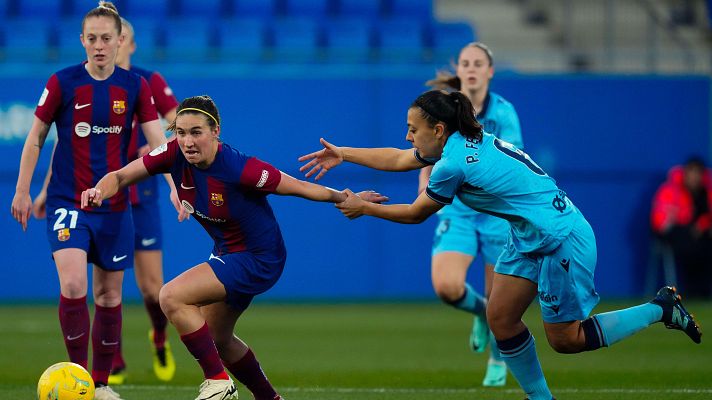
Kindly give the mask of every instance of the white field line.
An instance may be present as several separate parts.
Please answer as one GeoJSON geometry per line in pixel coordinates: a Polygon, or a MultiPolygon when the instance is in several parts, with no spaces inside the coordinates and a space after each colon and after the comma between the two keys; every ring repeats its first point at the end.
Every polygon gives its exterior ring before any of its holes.
{"type": "MultiPolygon", "coordinates": [[[[364,388],[342,387],[278,387],[279,391],[285,393],[295,392],[312,393],[395,393],[403,394],[416,393],[445,394],[491,393],[495,391],[516,394],[523,393],[521,389],[484,389],[474,388],[464,389],[442,388],[364,388]]],[[[685,388],[671,389],[627,388],[558,388],[554,387],[552,391],[556,393],[574,394],[576,393],[629,394],[712,394],[712,388],[685,388]]],[[[184,391],[197,392],[197,386],[145,385],[124,385],[120,387],[135,390],[145,389],[149,390],[184,391]]]]}

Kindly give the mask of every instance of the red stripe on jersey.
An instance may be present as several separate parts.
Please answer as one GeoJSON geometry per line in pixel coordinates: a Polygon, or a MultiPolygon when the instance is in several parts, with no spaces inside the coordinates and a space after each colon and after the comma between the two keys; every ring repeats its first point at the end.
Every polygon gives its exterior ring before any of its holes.
{"type": "Polygon", "coordinates": [[[228,252],[237,252],[246,250],[245,237],[238,223],[231,219],[228,201],[228,189],[222,181],[212,177],[207,177],[208,205],[208,217],[214,220],[223,220],[228,222],[214,225],[219,228],[228,252]]]}
{"type": "MultiPolygon", "coordinates": [[[[118,86],[110,85],[109,90],[109,120],[109,127],[117,126],[126,127],[127,115],[129,110],[127,90],[118,86]]],[[[124,167],[124,162],[122,159],[122,144],[124,136],[132,133],[122,128],[119,133],[107,133],[106,138],[107,172],[112,172],[124,167]]],[[[116,195],[109,199],[111,211],[122,211],[126,209],[126,205],[127,197],[126,190],[120,190],[116,195]]]]}
{"type": "Polygon", "coordinates": [[[93,99],[93,85],[89,84],[76,87],[74,93],[74,104],[70,104],[73,109],[73,121],[74,131],[71,137],[72,154],[74,171],[74,199],[77,208],[80,206],[81,192],[93,186],[93,173],[90,160],[90,147],[92,131],[93,99]]]}
{"type": "Polygon", "coordinates": [[[158,115],[150,88],[146,80],[141,76],[141,86],[139,91],[138,102],[137,100],[135,115],[137,116],[139,124],[152,121],[158,119],[158,115]]]}
{"type": "MultiPolygon", "coordinates": [[[[192,209],[187,207],[186,208],[188,212],[193,213],[196,206],[196,195],[197,191],[195,187],[194,181],[190,167],[187,164],[183,169],[180,183],[178,183],[177,191],[181,203],[186,202],[192,207],[192,209]]],[[[147,157],[144,157],[144,161],[146,161],[147,157]]],[[[198,221],[202,222],[199,218],[198,221]]]]}
{"type": "Polygon", "coordinates": [[[178,107],[179,104],[172,91],[163,77],[158,72],[154,72],[150,78],[149,85],[154,98],[156,108],[163,117],[170,111],[178,107]]]}
{"type": "Polygon", "coordinates": [[[61,86],[55,73],[49,79],[41,96],[35,111],[35,116],[50,126],[55,118],[57,112],[62,104],[61,86]]]}
{"type": "Polygon", "coordinates": [[[281,172],[271,165],[254,157],[252,157],[246,162],[240,177],[240,184],[253,190],[270,193],[274,193],[281,180],[281,172]]]}

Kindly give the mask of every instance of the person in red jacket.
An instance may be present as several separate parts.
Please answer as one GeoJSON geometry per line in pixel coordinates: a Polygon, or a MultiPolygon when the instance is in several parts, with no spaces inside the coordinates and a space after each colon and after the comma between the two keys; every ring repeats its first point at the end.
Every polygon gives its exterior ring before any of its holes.
{"type": "Polygon", "coordinates": [[[701,158],[693,157],[682,166],[675,166],[668,172],[668,178],[660,187],[654,196],[651,217],[652,230],[664,243],[669,244],[674,252],[682,282],[686,288],[686,292],[695,297],[710,297],[712,286],[712,171],[706,168],[701,158]]]}

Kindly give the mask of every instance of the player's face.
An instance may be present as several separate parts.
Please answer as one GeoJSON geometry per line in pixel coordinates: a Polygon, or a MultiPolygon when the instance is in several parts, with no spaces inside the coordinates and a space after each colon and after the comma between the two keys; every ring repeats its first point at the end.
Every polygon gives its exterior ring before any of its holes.
{"type": "Polygon", "coordinates": [[[417,107],[413,107],[408,110],[407,120],[408,130],[406,136],[406,140],[411,143],[421,156],[427,158],[437,158],[441,156],[444,143],[443,136],[445,127],[441,124],[437,124],[433,128],[421,115],[421,109],[417,107]]]}
{"type": "Polygon", "coordinates": [[[134,33],[130,28],[123,24],[122,28],[122,32],[123,40],[117,51],[116,64],[122,66],[125,64],[129,64],[131,55],[135,52],[136,46],[134,39],[134,33]]]}
{"type": "Polygon", "coordinates": [[[208,117],[201,114],[187,113],[181,113],[176,118],[176,127],[175,132],[179,147],[188,162],[200,168],[206,168],[211,165],[217,152],[218,138],[219,129],[215,129],[211,128],[207,121],[208,117]]]}
{"type": "Polygon", "coordinates": [[[458,61],[457,70],[457,75],[461,82],[461,90],[464,92],[477,92],[488,89],[489,83],[494,74],[494,68],[490,64],[489,60],[485,51],[477,47],[472,46],[468,46],[461,51],[458,61]]]}
{"type": "Polygon", "coordinates": [[[81,40],[86,52],[89,63],[101,68],[112,65],[115,61],[118,48],[122,40],[120,36],[115,22],[112,18],[100,16],[101,17],[90,17],[85,20],[84,29],[81,40]]]}

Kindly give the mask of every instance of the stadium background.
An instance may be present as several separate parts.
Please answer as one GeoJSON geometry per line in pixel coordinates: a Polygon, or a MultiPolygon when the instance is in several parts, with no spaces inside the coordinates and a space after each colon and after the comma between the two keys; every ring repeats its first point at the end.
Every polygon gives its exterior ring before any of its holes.
{"type": "MultiPolygon", "coordinates": [[[[405,115],[409,103],[426,88],[422,83],[447,64],[467,40],[482,39],[494,48],[498,71],[491,88],[513,102],[520,116],[526,151],[556,180],[588,218],[596,231],[599,253],[595,284],[604,297],[629,297],[643,294],[650,249],[648,214],[651,196],[669,168],[694,153],[710,157],[710,80],[708,74],[692,68],[670,74],[642,63],[638,73],[605,72],[573,62],[563,72],[557,67],[528,72],[525,62],[533,50],[514,58],[506,43],[500,45],[506,57],[498,58],[498,46],[476,24],[463,30],[462,18],[487,21],[475,6],[457,22],[434,18],[463,8],[463,2],[390,1],[213,1],[191,2],[115,2],[136,25],[138,48],[135,64],[161,71],[179,98],[206,93],[215,99],[223,116],[223,140],[298,177],[298,156],[317,149],[319,136],[343,145],[405,147],[405,115]],[[245,39],[250,34],[224,29],[259,24],[257,37],[248,43],[229,43],[232,34],[245,39]],[[354,21],[370,26],[365,45],[360,31],[352,33],[354,21]],[[338,29],[344,29],[347,47],[334,46],[338,29]],[[456,40],[444,40],[447,32],[459,32],[456,40]],[[237,7],[247,7],[244,14],[236,15],[237,7]],[[154,17],[164,13],[167,24],[154,17]]],[[[369,218],[349,221],[328,205],[274,196],[270,197],[285,237],[290,257],[282,280],[262,299],[283,300],[343,300],[434,299],[430,283],[429,260],[434,218],[419,226],[398,225],[369,218]]],[[[0,182],[2,198],[8,209],[13,195],[21,151],[35,105],[49,75],[57,69],[82,59],[82,50],[76,37],[82,14],[95,3],[83,0],[50,2],[0,1],[4,45],[0,72],[0,182]]],[[[8,212],[0,214],[0,250],[4,261],[0,267],[0,301],[55,301],[58,283],[45,236],[45,222],[33,220],[24,234],[8,212]]],[[[211,247],[207,235],[192,220],[178,225],[169,202],[161,203],[165,237],[164,266],[167,279],[206,259],[211,247]]],[[[373,189],[389,195],[393,202],[410,201],[416,194],[416,173],[385,174],[346,164],[328,174],[321,182],[334,188],[373,189]]],[[[34,175],[32,194],[37,194],[51,151],[46,148],[34,175]]],[[[125,295],[130,301],[140,298],[131,276],[126,276],[125,295]]],[[[471,280],[481,286],[480,268],[472,268],[471,280]]]]}

